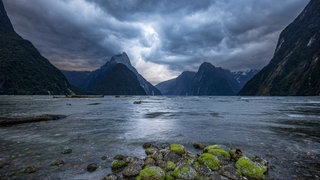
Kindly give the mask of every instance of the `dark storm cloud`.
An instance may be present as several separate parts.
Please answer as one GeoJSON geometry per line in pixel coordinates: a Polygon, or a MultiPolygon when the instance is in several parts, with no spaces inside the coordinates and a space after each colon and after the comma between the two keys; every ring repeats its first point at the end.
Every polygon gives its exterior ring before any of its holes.
{"type": "Polygon", "coordinates": [[[234,70],[254,68],[262,68],[271,58],[276,45],[278,36],[282,29],[290,23],[302,10],[308,2],[307,0],[211,0],[93,0],[4,0],[5,6],[17,32],[34,43],[37,48],[56,65],[62,69],[91,69],[101,66],[107,58],[119,52],[126,51],[136,67],[146,78],[154,83],[171,77],[185,70],[196,70],[200,63],[208,61],[216,65],[234,70]]]}

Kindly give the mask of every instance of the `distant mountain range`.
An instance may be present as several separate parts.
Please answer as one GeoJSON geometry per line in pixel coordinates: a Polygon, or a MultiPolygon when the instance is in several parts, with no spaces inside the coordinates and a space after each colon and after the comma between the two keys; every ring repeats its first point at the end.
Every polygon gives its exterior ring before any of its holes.
{"type": "Polygon", "coordinates": [[[194,96],[209,95],[236,95],[246,82],[256,74],[259,70],[254,70],[238,72],[232,72],[228,70],[218,67],[216,67],[209,63],[206,62],[200,65],[198,72],[184,72],[176,78],[160,83],[156,87],[161,91],[163,95],[190,95],[194,96]]]}
{"type": "Polygon", "coordinates": [[[265,67],[253,78],[246,84],[239,94],[242,95],[276,95],[280,96],[295,95],[299,95],[303,96],[308,95],[320,95],[320,0],[311,0],[307,6],[299,16],[288,26],[281,32],[274,55],[269,64],[265,67]]]}
{"type": "Polygon", "coordinates": [[[37,50],[29,41],[23,39],[15,32],[4,8],[2,0],[0,0],[0,94],[19,94],[23,95],[44,94],[70,94],[72,93],[70,85],[62,73],[56,68],[45,58],[37,50]]]}
{"type": "Polygon", "coordinates": [[[84,72],[66,71],[62,71],[72,85],[84,90],[88,93],[102,94],[109,95],[161,95],[161,92],[150,83],[142,77],[132,65],[126,53],[122,53],[114,56],[104,65],[98,69],[92,72],[84,72]]]}

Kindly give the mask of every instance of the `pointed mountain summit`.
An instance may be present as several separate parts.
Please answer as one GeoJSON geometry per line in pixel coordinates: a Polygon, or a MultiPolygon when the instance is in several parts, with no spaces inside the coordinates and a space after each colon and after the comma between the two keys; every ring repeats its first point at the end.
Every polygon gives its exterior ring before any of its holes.
{"type": "MultiPolygon", "coordinates": [[[[104,65],[98,69],[92,72],[88,75],[80,76],[85,81],[82,85],[78,83],[78,87],[90,92],[98,94],[113,95],[161,95],[161,92],[150,83],[143,78],[131,64],[130,60],[126,53],[122,53],[111,57],[111,59],[104,65]]],[[[67,72],[65,71],[64,73],[70,81],[75,82],[80,82],[73,78],[76,76],[72,76],[76,73],[67,72]]]]}
{"type": "Polygon", "coordinates": [[[196,73],[192,83],[193,84],[190,93],[190,95],[234,95],[238,92],[235,90],[238,89],[238,84],[234,78],[233,74],[228,70],[213,66],[212,64],[205,62],[200,65],[198,72],[196,73]]]}
{"type": "Polygon", "coordinates": [[[0,94],[19,94],[23,95],[38,94],[68,94],[72,93],[68,82],[65,78],[63,74],[38,52],[38,50],[28,41],[20,37],[14,30],[3,5],[2,0],[0,0],[0,94]]]}
{"type": "Polygon", "coordinates": [[[309,3],[299,16],[288,26],[281,32],[277,46],[274,55],[269,64],[265,67],[251,80],[246,84],[239,94],[242,95],[299,95],[303,96],[308,95],[320,95],[320,17],[320,0],[311,0],[309,3]]]}

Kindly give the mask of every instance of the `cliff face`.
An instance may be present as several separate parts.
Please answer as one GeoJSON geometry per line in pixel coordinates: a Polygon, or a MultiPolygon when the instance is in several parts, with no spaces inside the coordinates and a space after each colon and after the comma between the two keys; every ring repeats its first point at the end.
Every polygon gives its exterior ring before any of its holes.
{"type": "Polygon", "coordinates": [[[24,95],[35,94],[70,94],[71,92],[69,84],[62,73],[40,54],[36,48],[28,41],[20,37],[14,30],[3,5],[2,1],[0,0],[0,94],[20,94],[24,95]]]}
{"type": "Polygon", "coordinates": [[[320,17],[320,0],[312,0],[303,11],[289,26],[284,29],[280,35],[278,43],[273,57],[269,64],[264,68],[252,79],[246,84],[239,94],[242,95],[320,95],[320,17]]]}

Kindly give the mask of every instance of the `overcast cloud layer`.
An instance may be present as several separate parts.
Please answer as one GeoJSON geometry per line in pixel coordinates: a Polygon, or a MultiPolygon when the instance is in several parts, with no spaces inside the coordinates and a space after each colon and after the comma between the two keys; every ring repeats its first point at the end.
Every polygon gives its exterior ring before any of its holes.
{"type": "Polygon", "coordinates": [[[256,68],[261,68],[269,62],[274,52],[279,34],[303,9],[309,1],[305,0],[3,0],[9,16],[16,31],[23,37],[31,41],[40,51],[46,57],[58,68],[68,70],[94,70],[102,65],[113,55],[126,51],[133,64],[144,77],[154,84],[171,78],[186,70],[196,71],[200,64],[205,61],[210,62],[214,65],[233,70],[242,70],[256,68]]]}

